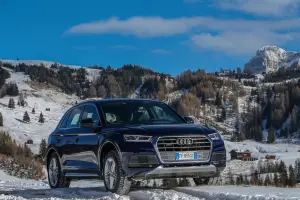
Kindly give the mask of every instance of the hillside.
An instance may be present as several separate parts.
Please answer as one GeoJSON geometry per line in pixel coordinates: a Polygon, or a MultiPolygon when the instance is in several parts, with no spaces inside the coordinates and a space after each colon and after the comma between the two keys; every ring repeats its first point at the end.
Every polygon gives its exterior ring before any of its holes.
{"type": "MultiPolygon", "coordinates": [[[[136,65],[125,65],[117,69],[95,66],[89,68],[77,66],[66,65],[45,61],[3,61],[0,70],[0,112],[3,116],[3,125],[0,129],[7,131],[17,143],[22,144],[32,139],[33,144],[27,144],[34,154],[38,154],[41,140],[47,138],[49,134],[56,126],[61,117],[70,106],[86,98],[111,98],[118,97],[141,98],[149,98],[161,100],[169,104],[181,114],[193,117],[197,123],[214,127],[220,132],[225,140],[227,152],[227,167],[221,175],[221,179],[215,179],[209,184],[226,184],[229,178],[229,174],[233,174],[235,180],[241,173],[250,179],[254,169],[259,169],[260,162],[265,162],[265,155],[275,155],[277,161],[283,160],[287,166],[295,164],[295,160],[299,157],[299,151],[300,113],[299,105],[300,99],[300,83],[298,77],[290,77],[298,71],[294,69],[280,70],[263,76],[250,74],[239,70],[224,70],[214,73],[208,73],[201,69],[194,71],[188,70],[175,77],[166,74],[162,74],[136,65]],[[245,151],[249,149],[257,160],[249,161],[231,160],[230,154],[231,150],[245,151]],[[26,111],[31,121],[25,122],[23,118],[26,111]],[[44,118],[44,123],[39,122],[41,112],[44,118]],[[16,102],[14,108],[10,107],[12,99],[16,102]]],[[[184,199],[194,199],[186,194],[195,196],[194,188],[185,188],[177,194],[184,199]]],[[[48,187],[42,182],[36,182],[37,188],[43,191],[48,187]]],[[[147,191],[149,196],[160,196],[164,194],[157,191],[147,191]]],[[[197,189],[197,197],[208,197],[201,189],[197,189]]],[[[132,192],[131,196],[140,197],[141,191],[132,192]]],[[[94,195],[107,196],[108,194],[100,192],[94,195]]],[[[5,182],[13,187],[20,188],[9,182],[5,182]]],[[[173,191],[167,194],[172,198],[173,191]]],[[[113,199],[117,196],[109,196],[113,199]]],[[[66,195],[64,191],[61,195],[66,195]]],[[[78,197],[82,197],[80,193],[78,197]]]]}

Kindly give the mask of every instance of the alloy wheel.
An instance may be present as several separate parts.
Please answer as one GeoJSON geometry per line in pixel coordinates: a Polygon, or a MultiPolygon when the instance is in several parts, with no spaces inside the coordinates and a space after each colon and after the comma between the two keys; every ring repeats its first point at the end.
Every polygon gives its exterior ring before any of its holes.
{"type": "Polygon", "coordinates": [[[58,180],[58,172],[59,170],[57,161],[55,157],[53,157],[50,162],[49,167],[49,177],[51,185],[54,186],[57,184],[58,180]]]}
{"type": "Polygon", "coordinates": [[[115,160],[112,158],[110,157],[106,160],[105,165],[104,172],[105,178],[105,182],[108,188],[108,189],[113,190],[116,184],[117,179],[116,164],[115,160]]]}

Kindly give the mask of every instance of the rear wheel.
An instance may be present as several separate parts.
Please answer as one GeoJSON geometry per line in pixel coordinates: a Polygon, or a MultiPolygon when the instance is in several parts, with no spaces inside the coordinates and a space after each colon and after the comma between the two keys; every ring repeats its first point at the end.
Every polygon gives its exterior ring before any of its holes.
{"type": "Polygon", "coordinates": [[[66,188],[70,186],[70,180],[69,180],[65,177],[63,175],[58,157],[56,153],[52,153],[47,164],[48,178],[49,186],[52,188],[66,188]]]}
{"type": "Polygon", "coordinates": [[[207,185],[208,184],[210,179],[208,178],[193,178],[194,182],[196,186],[203,185],[207,185]]]}
{"type": "Polygon", "coordinates": [[[127,194],[130,190],[131,184],[131,182],[125,175],[122,168],[121,161],[117,152],[115,151],[111,151],[106,154],[106,155],[104,159],[104,168],[103,166],[104,171],[103,175],[104,177],[104,184],[107,190],[114,193],[121,195],[127,194]]]}

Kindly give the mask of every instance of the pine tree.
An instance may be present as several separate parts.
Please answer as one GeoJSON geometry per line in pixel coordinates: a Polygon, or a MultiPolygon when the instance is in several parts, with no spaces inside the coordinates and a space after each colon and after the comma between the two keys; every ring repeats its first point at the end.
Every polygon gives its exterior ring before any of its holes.
{"type": "Polygon", "coordinates": [[[291,113],[291,117],[290,115],[291,121],[291,126],[290,124],[291,128],[290,134],[291,133],[292,133],[298,130],[296,129],[298,128],[297,126],[298,124],[296,111],[296,107],[294,107],[291,113]]]}
{"type": "Polygon", "coordinates": [[[247,175],[244,175],[243,182],[244,180],[244,185],[249,185],[249,181],[247,175]]]}
{"type": "Polygon", "coordinates": [[[39,123],[44,123],[45,121],[44,117],[41,111],[39,118],[39,122],[38,120],[39,123]]]}
{"type": "Polygon", "coordinates": [[[279,180],[277,172],[276,174],[275,172],[273,181],[275,186],[278,187],[279,185],[279,180]]]}
{"type": "Polygon", "coordinates": [[[0,113],[0,127],[4,126],[3,125],[3,116],[1,112],[0,113]]]}
{"type": "Polygon", "coordinates": [[[268,173],[265,178],[264,185],[267,186],[271,185],[271,181],[268,173]]]}
{"type": "Polygon", "coordinates": [[[223,121],[226,120],[226,112],[225,107],[222,107],[222,119],[223,121]]]}
{"type": "Polygon", "coordinates": [[[300,182],[300,160],[298,157],[295,162],[295,167],[294,171],[297,183],[299,180],[300,182]]]}
{"type": "Polygon", "coordinates": [[[27,111],[26,110],[23,117],[23,121],[28,123],[29,121],[30,123],[30,118],[27,111]]]}
{"type": "Polygon", "coordinates": [[[289,171],[288,184],[290,187],[294,187],[296,184],[296,177],[293,166],[291,165],[289,165],[289,171]]]}
{"type": "Polygon", "coordinates": [[[32,114],[35,114],[35,108],[32,109],[32,114]]]}
{"type": "Polygon", "coordinates": [[[15,103],[13,98],[11,98],[9,99],[8,108],[13,109],[15,108],[15,103]]]}
{"type": "Polygon", "coordinates": [[[44,139],[42,139],[39,147],[39,155],[43,157],[41,158],[44,158],[46,154],[47,148],[46,140],[44,139]]]}
{"type": "Polygon", "coordinates": [[[281,186],[286,187],[288,184],[288,175],[286,167],[285,167],[283,171],[279,174],[279,181],[281,186]]]}
{"type": "Polygon", "coordinates": [[[20,93],[18,101],[18,105],[19,105],[23,107],[24,107],[26,102],[25,102],[23,93],[20,93]]]}
{"type": "Polygon", "coordinates": [[[275,136],[276,138],[275,134],[275,130],[273,126],[272,125],[269,129],[267,140],[268,140],[268,143],[274,143],[275,141],[275,136]]]}
{"type": "Polygon", "coordinates": [[[221,106],[222,104],[222,97],[219,91],[218,90],[216,94],[215,105],[217,106],[221,106]]]}

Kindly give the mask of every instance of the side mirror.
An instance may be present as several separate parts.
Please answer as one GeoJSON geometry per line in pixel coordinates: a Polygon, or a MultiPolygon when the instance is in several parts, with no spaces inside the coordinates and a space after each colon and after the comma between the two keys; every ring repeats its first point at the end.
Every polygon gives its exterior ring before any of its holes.
{"type": "Polygon", "coordinates": [[[95,128],[94,123],[94,121],[90,118],[82,120],[81,119],[80,126],[82,128],[90,128],[94,129],[95,128]]]}
{"type": "Polygon", "coordinates": [[[190,117],[186,116],[182,117],[185,119],[187,123],[192,124],[194,124],[194,120],[190,117]]]}

